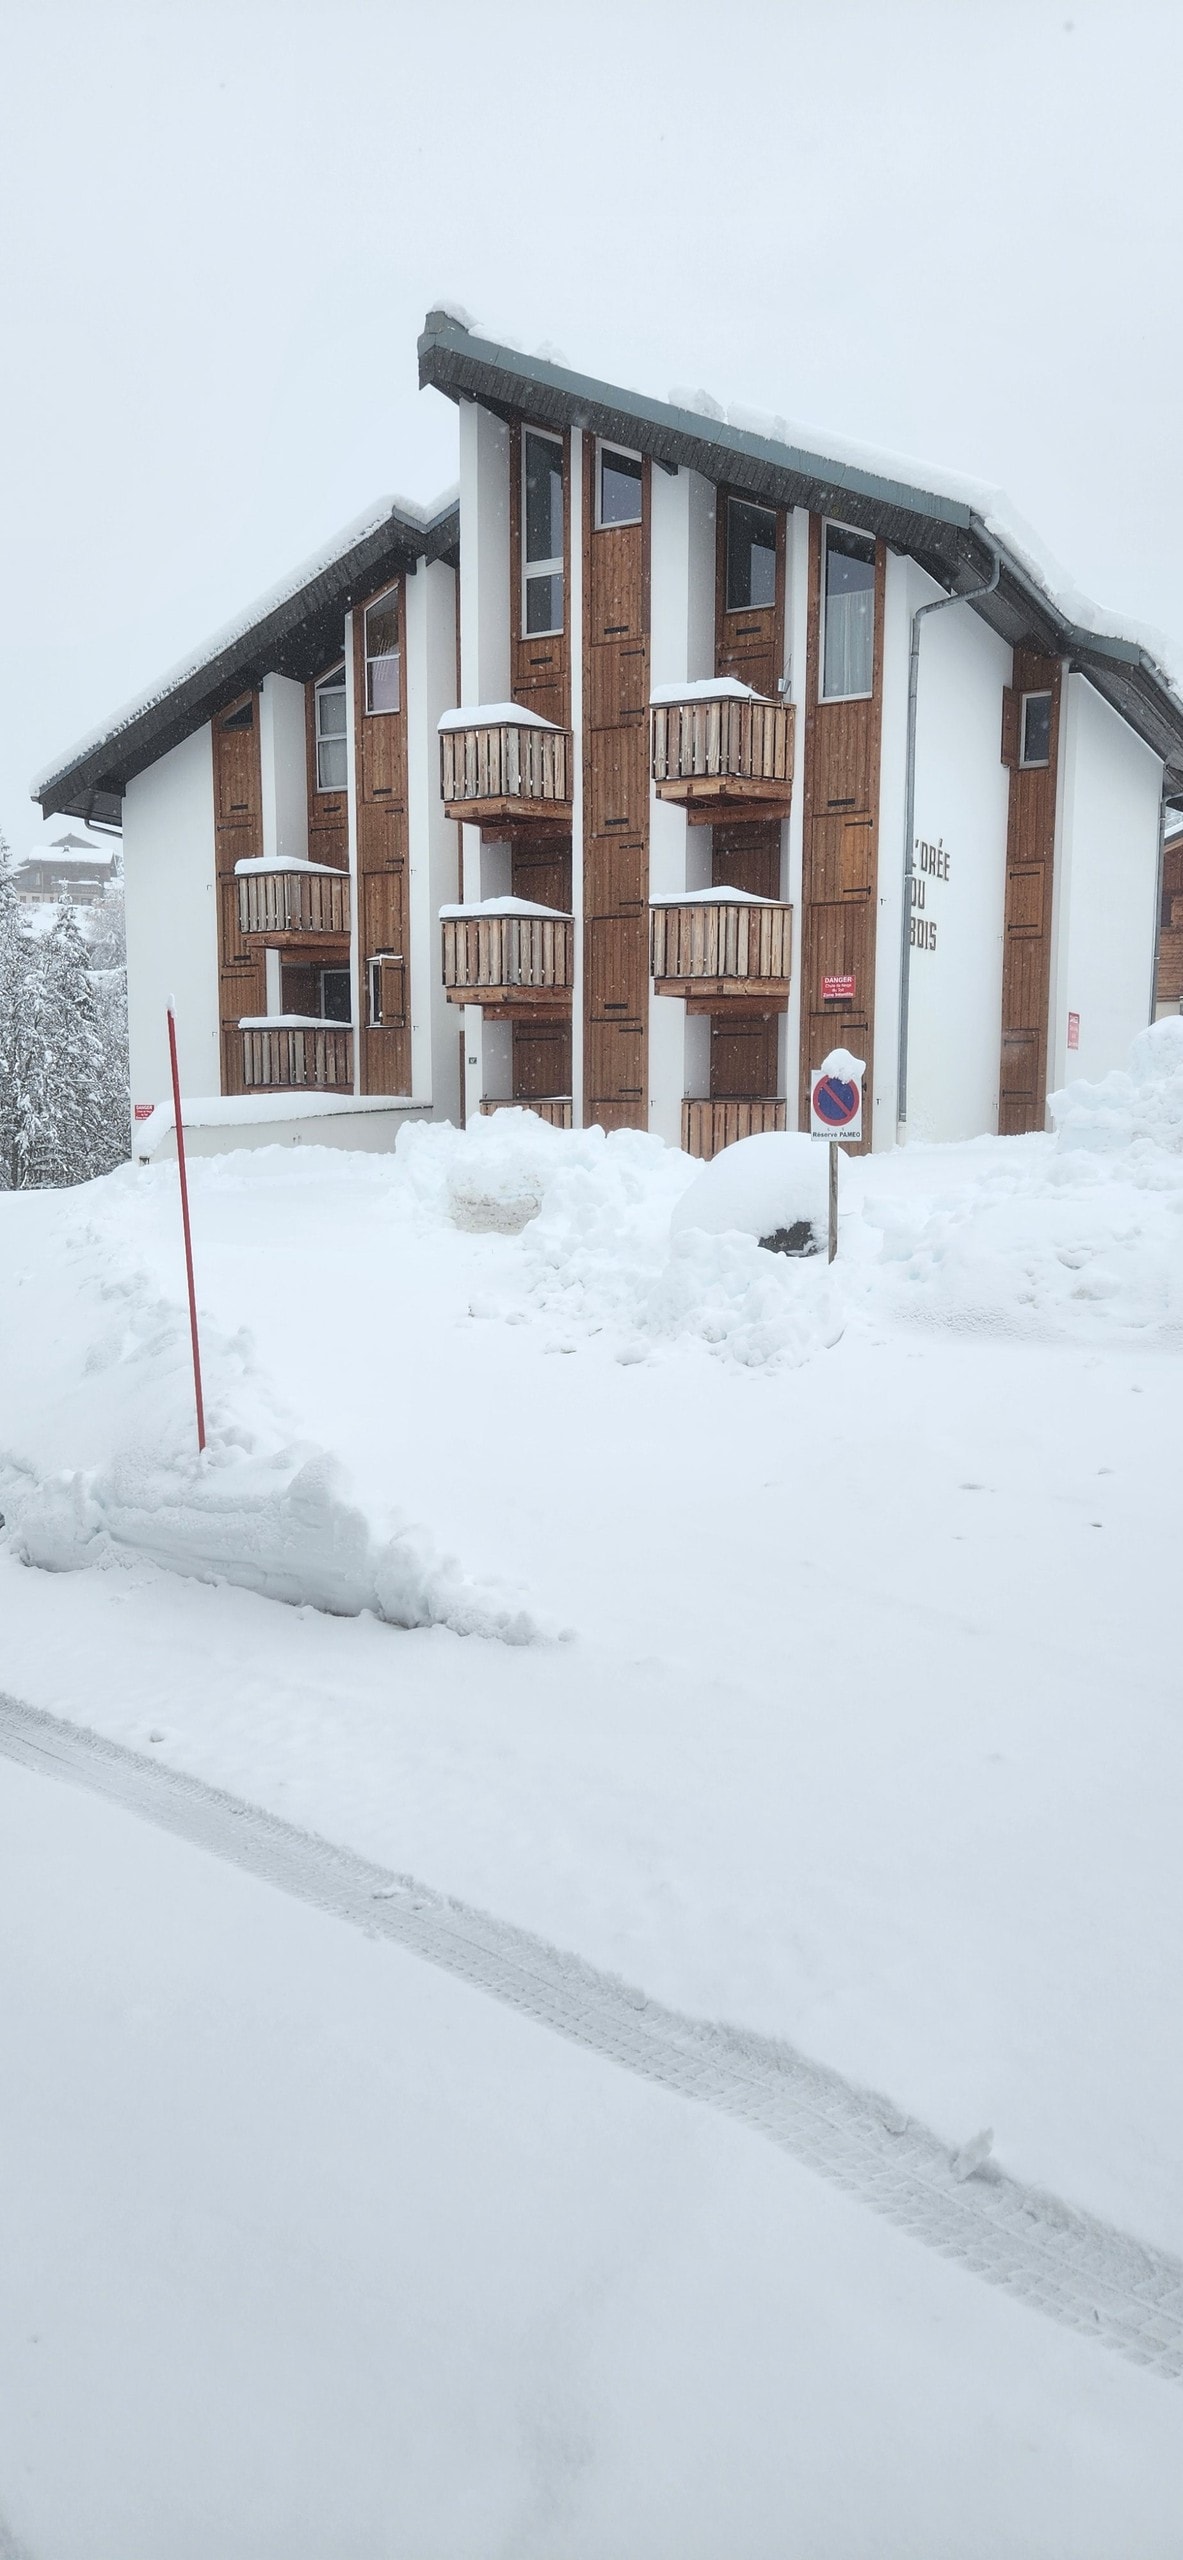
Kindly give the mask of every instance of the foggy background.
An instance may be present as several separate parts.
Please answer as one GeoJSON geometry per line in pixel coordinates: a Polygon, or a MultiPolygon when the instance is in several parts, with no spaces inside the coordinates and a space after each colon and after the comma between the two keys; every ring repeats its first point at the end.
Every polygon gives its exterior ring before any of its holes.
{"type": "Polygon", "coordinates": [[[201,0],[4,0],[0,33],[0,456],[0,824],[19,854],[40,831],[29,780],[381,493],[428,501],[455,478],[455,410],[417,387],[415,340],[433,300],[460,302],[491,332],[663,397],[680,384],[833,432],[997,483],[1094,600],[1162,631],[1183,663],[1183,538],[1178,500],[1179,90],[1183,9],[1151,0],[906,0],[599,0],[589,7],[447,0],[201,0]]]}

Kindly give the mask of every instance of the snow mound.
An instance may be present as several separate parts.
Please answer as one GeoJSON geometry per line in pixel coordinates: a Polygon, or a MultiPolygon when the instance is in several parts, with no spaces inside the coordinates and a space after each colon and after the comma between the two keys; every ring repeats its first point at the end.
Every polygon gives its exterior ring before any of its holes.
{"type": "Polygon", "coordinates": [[[1126,1070],[1115,1070],[1097,1084],[1080,1080],[1048,1098],[1060,1149],[1111,1155],[1148,1147],[1183,1154],[1183,1015],[1166,1016],[1139,1034],[1131,1045],[1126,1070]]]}
{"type": "Polygon", "coordinates": [[[674,1208],[670,1229],[676,1237],[695,1229],[712,1235],[741,1234],[757,1241],[806,1227],[817,1241],[824,1237],[827,1223],[827,1150],[804,1133],[764,1132],[734,1142],[706,1163],[674,1208]]]}
{"type": "Polygon", "coordinates": [[[268,1453],[214,1441],[202,1457],[161,1459],[140,1447],[123,1450],[103,1469],[67,1473],[7,1489],[7,1514],[20,1560],[46,1571],[70,1571],[124,1555],[203,1581],[228,1582],[276,1600],[341,1616],[372,1614],[398,1628],[448,1627],[454,1632],[527,1645],[544,1632],[530,1613],[469,1582],[452,1559],[439,1559],[423,1532],[405,1525],[382,1536],[346,1497],[343,1470],[329,1452],[300,1447],[268,1453]]]}

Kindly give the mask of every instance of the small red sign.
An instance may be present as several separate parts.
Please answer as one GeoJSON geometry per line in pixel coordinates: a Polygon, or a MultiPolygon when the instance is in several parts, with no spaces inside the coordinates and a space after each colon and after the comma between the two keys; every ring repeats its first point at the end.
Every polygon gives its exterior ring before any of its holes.
{"type": "Polygon", "coordinates": [[[855,974],[846,974],[822,976],[822,1003],[845,1001],[853,1002],[855,998],[856,986],[855,974]]]}
{"type": "Polygon", "coordinates": [[[1080,1042],[1080,1015],[1076,1012],[1068,1012],[1067,1046],[1068,1050],[1079,1050],[1080,1042]]]}
{"type": "Polygon", "coordinates": [[[134,1108],[134,1118],[136,1122],[140,1122],[152,1116],[155,1106],[151,1103],[135,1103],[134,1108]]]}

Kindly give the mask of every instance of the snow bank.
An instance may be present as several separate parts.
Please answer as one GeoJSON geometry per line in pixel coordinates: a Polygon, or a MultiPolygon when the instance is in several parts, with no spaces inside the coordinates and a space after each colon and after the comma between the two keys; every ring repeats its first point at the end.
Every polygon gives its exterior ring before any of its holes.
{"type": "MultiPolygon", "coordinates": [[[[515,1595],[472,1580],[419,1523],[390,1508],[367,1511],[357,1504],[338,1455],[292,1429],[249,1332],[230,1335],[202,1315],[202,1350],[209,1446],[196,1453],[187,1317],[182,1300],[159,1291],[135,1256],[137,1221],[150,1233],[162,1185],[169,1191],[170,1229],[175,1215],[175,1179],[164,1169],[127,1177],[88,1187],[96,1211],[88,1223],[77,1216],[78,1193],[39,1195],[33,1214],[11,1229],[27,1245],[27,1263],[12,1274],[21,1291],[22,1339],[3,1376],[0,1509],[16,1554],[29,1565],[59,1572],[135,1558],[203,1580],[229,1582],[278,1600],[350,1616],[366,1611],[400,1628],[434,1626],[522,1645],[550,1633],[515,1595]]],[[[25,1204],[20,1195],[1,1204],[10,1217],[25,1204]]],[[[207,1169],[215,1182],[228,1170],[216,1162],[207,1169]]],[[[194,1193],[200,1239],[200,1181],[194,1193]]]]}
{"type": "Polygon", "coordinates": [[[1097,1084],[1080,1080],[1048,1098],[1060,1149],[1113,1155],[1125,1150],[1163,1149],[1173,1154],[1183,1153],[1183,1016],[1166,1016],[1139,1034],[1130,1047],[1127,1070],[1115,1070],[1097,1084]]]}
{"type": "MultiPolygon", "coordinates": [[[[805,1227],[820,1245],[827,1226],[827,1166],[825,1149],[805,1134],[765,1132],[734,1142],[704,1166],[674,1209],[671,1229],[676,1236],[695,1229],[714,1235],[738,1232],[759,1242],[805,1227]]],[[[802,1237],[799,1250],[808,1249],[802,1237]]]]}

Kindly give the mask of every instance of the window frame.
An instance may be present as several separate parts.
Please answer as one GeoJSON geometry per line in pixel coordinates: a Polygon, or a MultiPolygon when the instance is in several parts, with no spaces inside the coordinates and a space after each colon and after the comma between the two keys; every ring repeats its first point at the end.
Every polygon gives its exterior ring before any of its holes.
{"type": "Polygon", "coordinates": [[[740,613],[775,613],[777,609],[781,551],[781,511],[739,491],[728,489],[723,491],[723,552],[722,569],[723,615],[725,619],[740,613]],[[735,506],[745,506],[769,517],[772,523],[773,595],[769,603],[762,605],[733,606],[728,602],[729,589],[731,509],[735,506]]]}
{"type": "Polygon", "coordinates": [[[401,580],[397,580],[365,604],[362,613],[363,717],[400,717],[403,708],[402,687],[403,619],[402,615],[401,580]],[[398,601],[398,639],[394,650],[371,656],[368,643],[368,616],[393,597],[398,601]],[[393,657],[398,663],[398,701],[396,705],[375,706],[370,700],[370,665],[385,664],[393,657]]]}
{"type": "Polygon", "coordinates": [[[1052,763],[1052,721],[1053,687],[1041,686],[1020,692],[1018,769],[1022,771],[1048,771],[1052,763]],[[1048,738],[1046,755],[1034,759],[1026,754],[1027,705],[1036,701],[1045,701],[1048,706],[1048,738]]]}
{"type": "Polygon", "coordinates": [[[867,701],[874,699],[876,670],[874,625],[878,575],[878,540],[864,528],[851,525],[840,519],[823,518],[819,607],[818,704],[867,701]],[[831,529],[856,537],[872,546],[872,598],[871,684],[868,689],[847,693],[829,693],[825,688],[827,620],[829,603],[827,580],[828,537],[831,529]]]}
{"type": "Polygon", "coordinates": [[[567,603],[566,553],[568,518],[568,496],[563,435],[523,424],[520,440],[519,518],[520,527],[521,612],[521,637],[524,642],[563,635],[566,627],[567,603]],[[559,452],[563,515],[563,550],[557,557],[546,560],[530,561],[527,554],[528,532],[527,478],[526,448],[529,438],[556,446],[559,452]],[[561,580],[562,614],[558,623],[549,623],[545,628],[530,629],[528,615],[529,585],[544,576],[561,580]]]}
{"type": "Polygon", "coordinates": [[[313,721],[315,785],[318,794],[328,795],[339,794],[348,790],[349,737],[348,732],[348,700],[345,661],[343,656],[336,665],[314,680],[314,716],[313,721]],[[342,782],[326,782],[321,781],[321,744],[336,743],[339,738],[345,749],[346,775],[342,782]],[[342,699],[344,717],[342,731],[323,734],[320,723],[320,705],[322,694],[339,693],[342,699]]]}
{"type": "Polygon", "coordinates": [[[354,996],[351,970],[348,965],[338,962],[319,965],[317,976],[322,1021],[335,1027],[354,1029],[354,996]],[[325,1012],[325,979],[330,976],[345,978],[348,988],[348,1013],[345,1020],[325,1012]]]}
{"type": "Polygon", "coordinates": [[[624,447],[608,439],[596,437],[594,467],[594,499],[593,528],[596,532],[625,530],[644,523],[644,456],[637,450],[624,447]],[[602,493],[603,459],[606,453],[617,455],[640,466],[640,475],[638,479],[638,512],[636,516],[624,519],[616,518],[605,520],[602,513],[602,493]]]}

